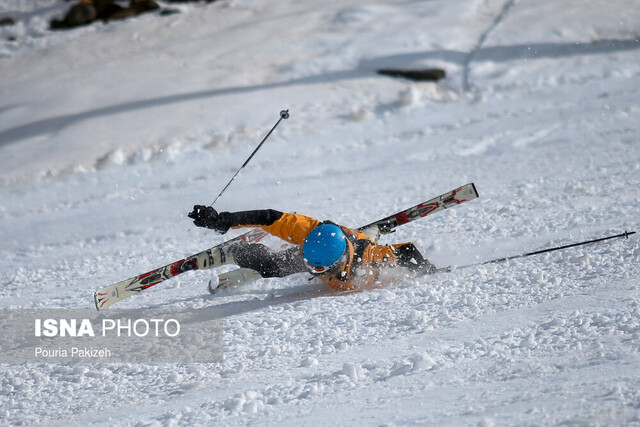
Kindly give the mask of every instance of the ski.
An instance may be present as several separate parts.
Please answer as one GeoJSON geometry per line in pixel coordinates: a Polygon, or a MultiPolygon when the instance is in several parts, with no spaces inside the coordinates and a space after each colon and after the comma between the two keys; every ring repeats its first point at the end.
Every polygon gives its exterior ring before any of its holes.
{"type": "MultiPolygon", "coordinates": [[[[421,203],[382,219],[358,228],[359,231],[371,230],[373,227],[377,228],[378,233],[366,233],[375,235],[370,237],[377,241],[378,234],[388,234],[393,232],[396,227],[441,211],[442,210],[458,205],[464,202],[478,198],[478,193],[473,183],[469,183],[439,196],[421,203]]],[[[233,285],[235,286],[249,283],[262,278],[259,272],[250,269],[243,268],[219,275],[219,281],[215,287],[211,279],[208,286],[210,293],[214,294],[221,290],[233,285]]],[[[451,272],[451,267],[443,267],[437,269],[434,273],[451,272]]]]}
{"type": "Polygon", "coordinates": [[[399,226],[415,220],[441,211],[458,205],[464,202],[472,200],[478,197],[478,193],[473,183],[469,183],[439,196],[409,208],[402,211],[359,228],[360,231],[376,225],[379,229],[381,234],[387,234],[393,232],[393,229],[399,226]]]}
{"type": "Polygon", "coordinates": [[[240,268],[219,275],[217,285],[214,286],[213,280],[210,280],[208,287],[211,294],[214,294],[222,290],[224,290],[234,286],[249,283],[257,280],[263,278],[259,272],[255,270],[247,268],[240,268]]]}
{"type": "Polygon", "coordinates": [[[174,277],[187,271],[208,269],[217,267],[223,264],[225,259],[225,249],[232,245],[260,242],[268,233],[261,229],[256,228],[244,234],[194,255],[188,257],[165,266],[100,289],[94,293],[94,300],[97,310],[102,310],[130,296],[138,293],[170,278],[174,277]]]}

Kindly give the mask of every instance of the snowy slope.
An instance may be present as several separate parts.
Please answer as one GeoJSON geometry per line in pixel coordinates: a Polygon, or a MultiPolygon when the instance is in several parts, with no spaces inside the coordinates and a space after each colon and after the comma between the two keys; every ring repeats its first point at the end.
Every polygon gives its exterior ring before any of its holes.
{"type": "MultiPolygon", "coordinates": [[[[225,210],[271,208],[302,213],[356,227],[471,181],[477,183],[480,199],[401,228],[383,242],[413,241],[435,264],[455,266],[640,228],[640,40],[640,11],[634,1],[357,1],[229,0],[207,5],[181,5],[179,14],[162,17],[150,13],[131,20],[51,33],[45,23],[68,5],[54,0],[9,1],[0,4],[0,16],[16,16],[18,25],[0,28],[0,264],[1,308],[91,308],[93,290],[181,258],[230,238],[194,227],[186,215],[194,203],[210,203],[286,107],[292,113],[216,205],[225,210]],[[375,75],[375,68],[386,67],[443,67],[448,77],[437,84],[408,82],[375,75]]],[[[392,274],[386,288],[338,295],[304,275],[265,280],[213,297],[206,292],[209,272],[187,273],[121,303],[123,307],[223,308],[225,313],[224,363],[171,365],[4,364],[0,368],[0,424],[88,425],[262,424],[419,425],[622,425],[640,423],[640,242],[632,238],[417,279],[392,274]]]]}

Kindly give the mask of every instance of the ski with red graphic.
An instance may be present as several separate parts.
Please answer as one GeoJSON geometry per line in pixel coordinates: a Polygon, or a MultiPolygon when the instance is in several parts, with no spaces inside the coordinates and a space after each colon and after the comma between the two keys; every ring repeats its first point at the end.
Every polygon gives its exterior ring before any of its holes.
{"type": "Polygon", "coordinates": [[[402,225],[460,204],[478,197],[478,193],[473,183],[469,183],[439,196],[402,211],[359,228],[361,230],[376,226],[379,228],[381,234],[387,234],[392,232],[395,227],[402,225]]]}
{"type": "Polygon", "coordinates": [[[188,271],[210,269],[224,264],[226,257],[226,249],[233,245],[260,242],[268,233],[261,229],[253,229],[248,232],[231,240],[196,254],[162,267],[98,290],[94,294],[94,301],[97,309],[101,310],[113,304],[171,278],[188,271]]]}

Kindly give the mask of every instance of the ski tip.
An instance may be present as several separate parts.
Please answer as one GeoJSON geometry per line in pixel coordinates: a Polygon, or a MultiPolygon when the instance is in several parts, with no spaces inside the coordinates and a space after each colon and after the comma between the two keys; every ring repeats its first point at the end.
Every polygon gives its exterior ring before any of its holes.
{"type": "Polygon", "coordinates": [[[227,288],[230,284],[230,280],[225,278],[221,278],[219,277],[215,284],[212,278],[209,282],[208,287],[210,294],[215,294],[222,290],[227,288]]]}
{"type": "Polygon", "coordinates": [[[479,197],[479,194],[476,187],[474,183],[470,183],[467,185],[471,186],[472,189],[475,195],[475,197],[479,197]]]}
{"type": "Polygon", "coordinates": [[[104,289],[94,291],[94,297],[93,297],[96,309],[99,311],[101,311],[106,308],[118,301],[119,300],[113,298],[117,296],[117,294],[114,290],[110,292],[104,289]]]}
{"type": "Polygon", "coordinates": [[[216,282],[215,286],[212,279],[210,279],[208,285],[208,289],[210,294],[214,294],[216,293],[218,284],[216,282]]]}
{"type": "Polygon", "coordinates": [[[108,300],[104,299],[103,294],[100,293],[100,291],[96,291],[95,293],[94,291],[94,300],[95,306],[97,311],[101,311],[104,305],[108,300]]]}

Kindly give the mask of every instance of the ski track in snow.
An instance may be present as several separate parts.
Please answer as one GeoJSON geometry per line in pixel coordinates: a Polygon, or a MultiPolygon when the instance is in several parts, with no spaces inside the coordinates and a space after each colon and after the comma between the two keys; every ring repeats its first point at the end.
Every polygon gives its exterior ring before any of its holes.
{"type": "MultiPolygon", "coordinates": [[[[93,290],[172,262],[230,238],[192,226],[186,215],[194,203],[209,203],[253,149],[284,107],[292,113],[216,206],[226,210],[269,208],[294,211],[356,227],[468,182],[475,182],[481,198],[403,227],[382,242],[413,241],[435,264],[459,266],[640,228],[640,154],[639,135],[640,45],[636,26],[640,13],[630,0],[558,3],[551,1],[358,2],[335,0],[319,4],[235,0],[207,5],[178,6],[182,13],[161,18],[152,14],[119,23],[93,25],[69,32],[50,33],[43,22],[62,8],[54,0],[12,1],[0,13],[20,20],[16,26],[0,28],[0,64],[10,72],[1,84],[0,111],[0,292],[2,308],[91,308],[93,290]],[[375,67],[445,67],[448,78],[436,84],[408,82],[375,76],[375,67]]],[[[400,271],[388,274],[383,288],[336,294],[303,274],[279,279],[267,279],[211,297],[206,291],[209,272],[189,272],[122,302],[122,308],[222,308],[225,314],[224,362],[208,364],[3,364],[0,368],[0,424],[85,425],[514,425],[631,425],[640,423],[640,239],[634,237],[416,279],[400,271]]]]}

